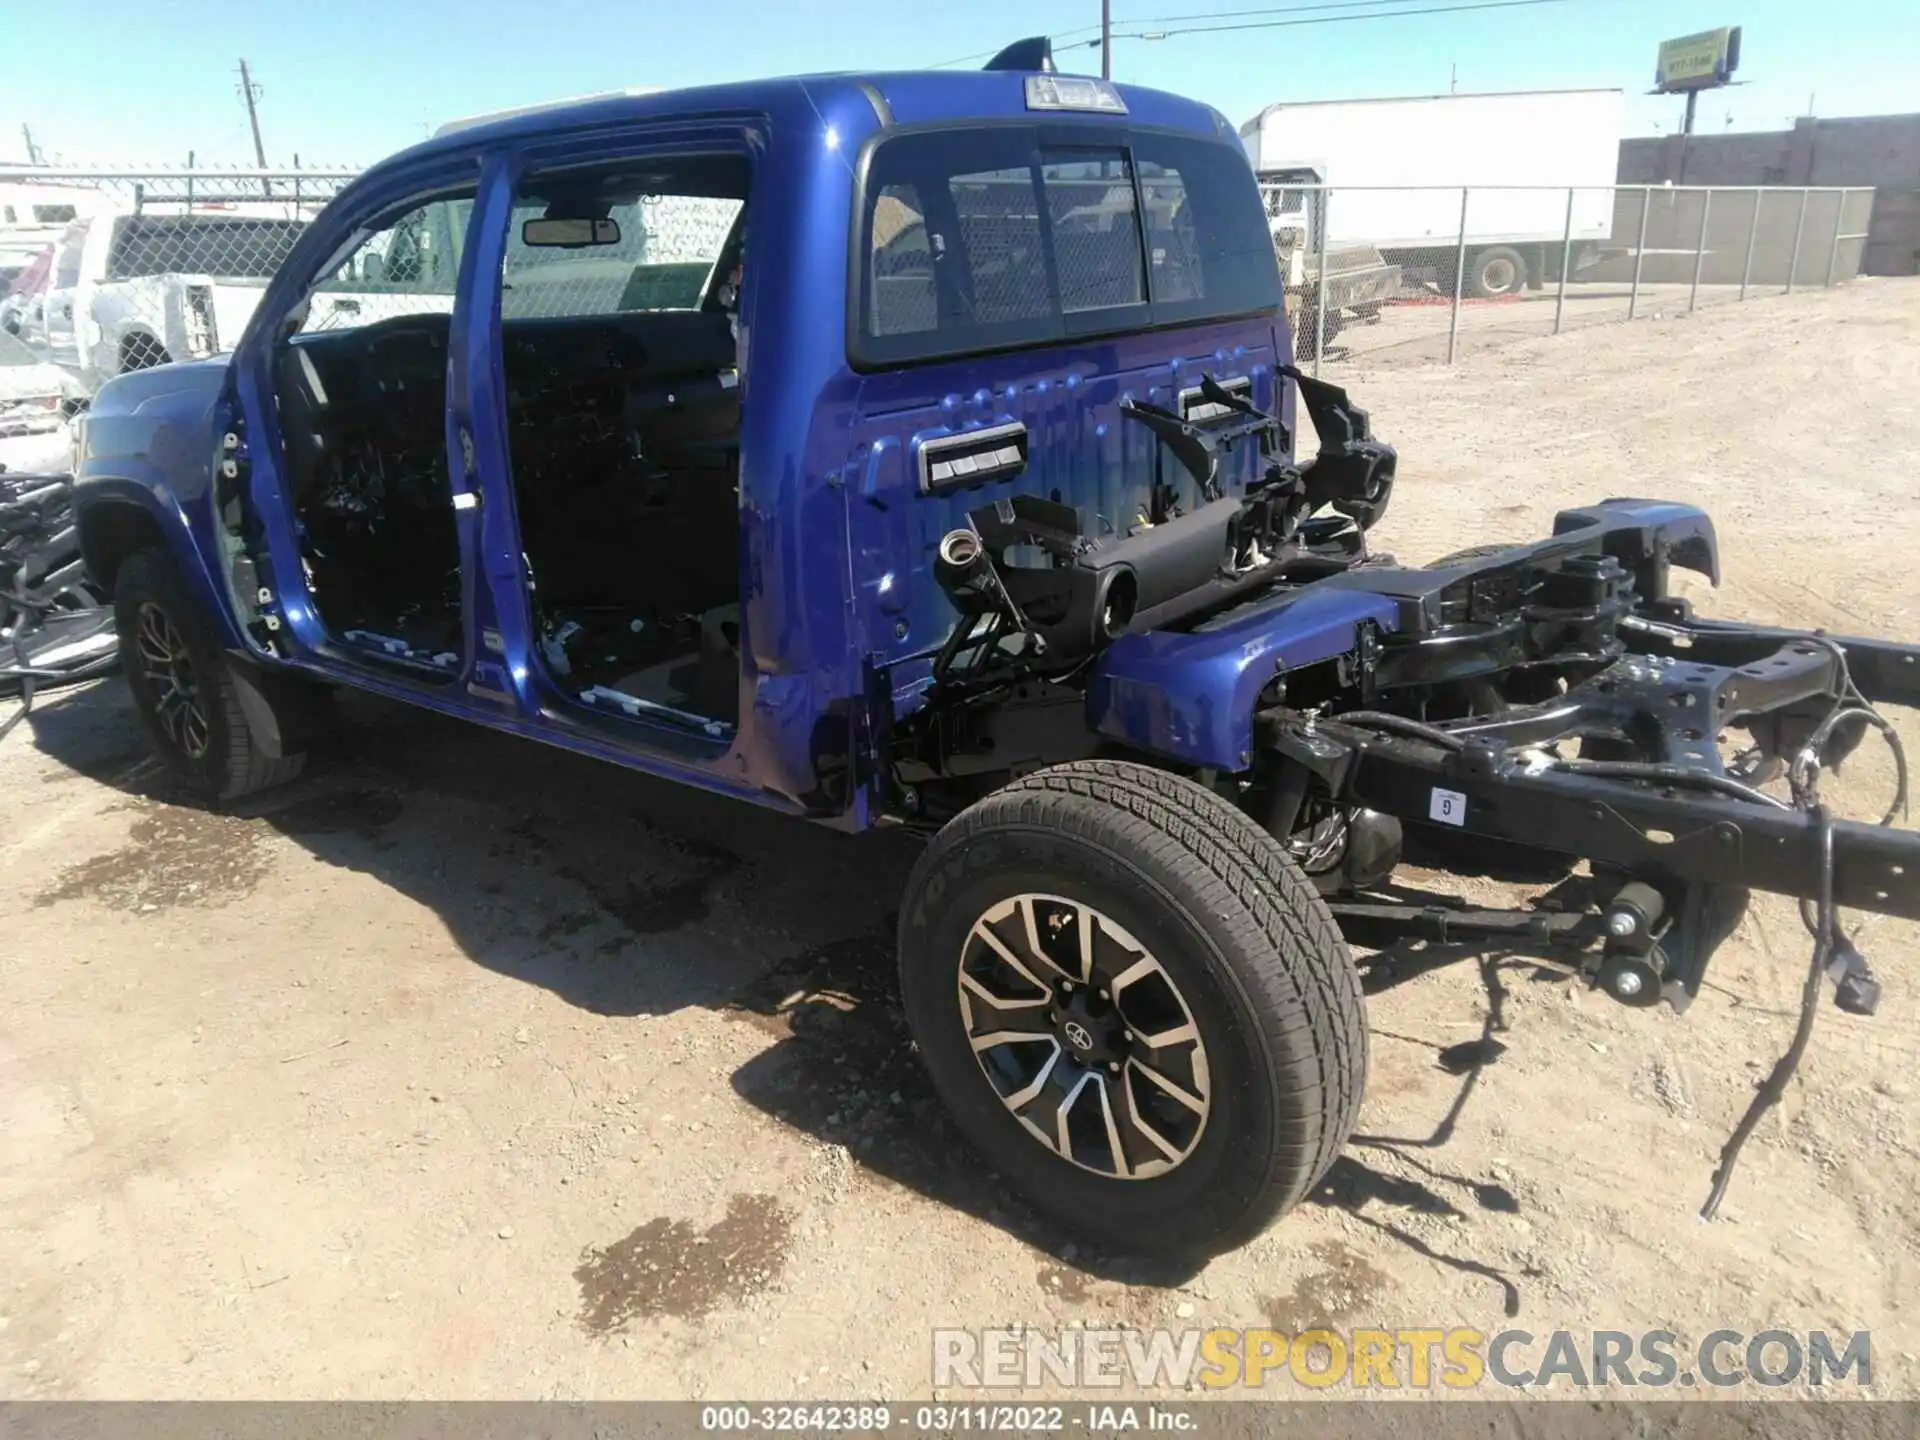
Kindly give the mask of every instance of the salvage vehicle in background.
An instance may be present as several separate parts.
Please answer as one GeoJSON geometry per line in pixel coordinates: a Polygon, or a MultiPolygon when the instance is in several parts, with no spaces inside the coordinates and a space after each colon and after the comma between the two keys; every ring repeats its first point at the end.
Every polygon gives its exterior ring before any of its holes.
{"type": "Polygon", "coordinates": [[[41,309],[52,274],[54,247],[49,245],[24,265],[0,273],[0,282],[6,285],[5,293],[0,296],[0,332],[17,338],[30,326],[39,326],[41,309]]]}
{"type": "MultiPolygon", "coordinates": [[[[63,469],[71,451],[64,434],[66,423],[84,405],[84,390],[69,373],[39,358],[12,334],[0,333],[0,441],[35,444],[36,450],[46,449],[49,441],[54,446],[44,459],[63,469]]],[[[39,453],[29,463],[0,444],[0,463],[20,468],[41,468],[39,453]]]]}
{"type": "Polygon", "coordinates": [[[55,363],[74,369],[91,387],[126,372],[182,360],[207,358],[232,347],[307,222],[291,205],[261,205],[268,213],[132,209],[79,218],[69,225],[58,243],[42,321],[23,333],[55,363]]]}
{"type": "Polygon", "coordinates": [[[1920,647],[1699,620],[1668,585],[1672,566],[1719,576],[1713,523],[1692,506],[1619,498],[1561,512],[1551,537],[1411,569],[1369,549],[1398,464],[1345,393],[1295,370],[1275,250],[1248,157],[1216,110],[1162,93],[1058,74],[1042,41],[1012,46],[983,71],[781,79],[567,105],[459,128],[365,172],[296,240],[233,356],[115,378],[78,423],[76,510],[88,574],[116,605],[124,669],[142,725],[171,772],[214,802],[289,780],[300,771],[318,686],[353,686],[847,831],[904,824],[931,837],[900,905],[900,994],[925,1064],[962,1130],[1011,1185],[1076,1229],[1128,1250],[1209,1250],[1241,1242],[1310,1193],[1355,1126],[1369,1050],[1359,974],[1339,929],[1553,945],[1570,969],[1622,1003],[1686,1005],[1754,888],[1816,901],[1810,990],[1871,1010],[1876,982],[1836,927],[1836,907],[1920,917],[1920,837],[1832,818],[1817,795],[1820,768],[1883,722],[1873,704],[1920,702],[1920,647]],[[1561,878],[1553,908],[1490,911],[1411,902],[1388,886],[1409,829],[1463,870],[1517,849],[1561,878]],[[457,232],[458,272],[393,283],[379,315],[328,305],[329,288],[408,227],[457,232]],[[725,218],[659,260],[621,250],[650,207],[675,203],[725,218]],[[1300,454],[1304,406],[1319,444],[1300,454]]]}
{"type": "Polygon", "coordinates": [[[61,236],[65,227],[76,219],[96,213],[110,203],[100,190],[86,186],[50,184],[35,178],[33,170],[8,171],[0,181],[0,272],[26,264],[61,236]]]}
{"type": "Polygon", "coordinates": [[[1312,192],[1313,227],[1335,251],[1369,245],[1412,278],[1453,294],[1456,269],[1461,271],[1459,294],[1476,299],[1506,298],[1557,280],[1565,257],[1570,278],[1599,261],[1611,243],[1619,144],[1623,132],[1624,98],[1620,90],[1590,89],[1287,102],[1271,105],[1240,128],[1242,139],[1262,180],[1331,186],[1331,198],[1312,192]],[[1461,186],[1473,189],[1463,216],[1461,186]]]}
{"type": "Polygon", "coordinates": [[[1295,357],[1304,360],[1330,345],[1349,323],[1372,324],[1379,320],[1382,306],[1400,297],[1402,268],[1387,263],[1377,248],[1364,242],[1328,246],[1322,216],[1320,177],[1310,169],[1260,173],[1262,197],[1288,293],[1293,299],[1295,357]],[[1325,296],[1325,320],[1316,319],[1325,296]]]}

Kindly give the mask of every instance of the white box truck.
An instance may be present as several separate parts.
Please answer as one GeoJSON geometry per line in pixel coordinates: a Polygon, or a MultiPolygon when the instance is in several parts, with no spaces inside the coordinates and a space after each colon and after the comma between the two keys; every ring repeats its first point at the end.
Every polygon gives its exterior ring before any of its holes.
{"type": "Polygon", "coordinates": [[[1471,187],[1466,208],[1464,289],[1467,296],[1502,296],[1558,279],[1568,227],[1568,187],[1573,187],[1571,271],[1593,264],[1611,239],[1613,197],[1624,118],[1624,95],[1620,89],[1581,89],[1273,104],[1240,128],[1243,141],[1268,193],[1278,241],[1291,228],[1316,250],[1369,244],[1411,277],[1433,278],[1450,290],[1461,239],[1462,187],[1471,187]]]}

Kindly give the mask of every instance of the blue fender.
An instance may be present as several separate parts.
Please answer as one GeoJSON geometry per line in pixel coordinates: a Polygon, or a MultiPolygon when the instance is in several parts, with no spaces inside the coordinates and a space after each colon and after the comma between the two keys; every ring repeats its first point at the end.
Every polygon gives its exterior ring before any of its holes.
{"type": "Polygon", "coordinates": [[[1087,694],[1088,723],[1099,733],[1140,749],[1197,765],[1233,772],[1251,764],[1253,712],[1260,693],[1283,671],[1328,660],[1358,649],[1362,627],[1371,624],[1386,634],[1398,629],[1398,608],[1391,598],[1353,589],[1311,586],[1247,607],[1192,633],[1152,632],[1122,636],[1102,655],[1087,694]]]}

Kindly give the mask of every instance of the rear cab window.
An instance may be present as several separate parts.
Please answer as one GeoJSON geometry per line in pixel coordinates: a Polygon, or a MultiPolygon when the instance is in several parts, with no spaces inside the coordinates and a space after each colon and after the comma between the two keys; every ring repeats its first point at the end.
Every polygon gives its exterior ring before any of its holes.
{"type": "Polygon", "coordinates": [[[1278,312],[1283,297],[1271,236],[1244,155],[1238,147],[1192,135],[1086,127],[1022,127],[952,127],[885,137],[870,154],[862,187],[856,300],[848,347],[858,369],[935,360],[1101,335],[1278,312]]]}

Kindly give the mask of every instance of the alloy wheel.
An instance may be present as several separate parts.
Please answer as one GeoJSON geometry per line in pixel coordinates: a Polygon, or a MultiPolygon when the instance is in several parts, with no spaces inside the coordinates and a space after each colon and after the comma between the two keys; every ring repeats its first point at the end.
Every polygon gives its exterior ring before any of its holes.
{"type": "Polygon", "coordinates": [[[135,641],[141,675],[152,697],[154,714],[167,739],[190,760],[204,759],[210,746],[210,727],[203,705],[196,670],[182,635],[163,609],[149,601],[139,606],[135,641]]]}
{"type": "Polygon", "coordinates": [[[998,903],[979,917],[964,942],[958,975],[959,1007],[975,1059],[1004,1106],[1037,1140],[1073,1165],[1110,1178],[1143,1180],[1169,1172],[1196,1148],[1211,1111],[1211,1078],[1206,1049],[1185,998],[1161,962],[1112,918],[1082,902],[1048,894],[1021,894],[998,903]]]}

